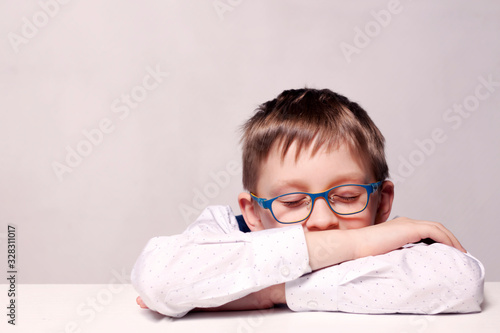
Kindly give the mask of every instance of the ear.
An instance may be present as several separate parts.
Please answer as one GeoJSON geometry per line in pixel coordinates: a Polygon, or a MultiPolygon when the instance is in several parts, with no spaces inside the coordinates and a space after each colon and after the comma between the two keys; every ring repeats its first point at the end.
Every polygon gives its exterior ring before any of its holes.
{"type": "Polygon", "coordinates": [[[387,221],[390,215],[392,209],[392,205],[394,197],[394,184],[390,181],[383,181],[380,191],[379,203],[375,220],[375,224],[378,224],[387,221]]]}
{"type": "Polygon", "coordinates": [[[239,194],[238,198],[238,202],[240,207],[241,212],[247,225],[252,232],[255,231],[263,230],[265,229],[261,221],[260,215],[258,211],[258,205],[254,201],[249,193],[244,192],[239,194]]]}

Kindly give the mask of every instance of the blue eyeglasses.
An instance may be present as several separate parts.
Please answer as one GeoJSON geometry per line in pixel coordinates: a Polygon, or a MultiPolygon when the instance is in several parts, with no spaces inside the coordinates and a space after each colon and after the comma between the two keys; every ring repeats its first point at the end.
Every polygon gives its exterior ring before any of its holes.
{"type": "Polygon", "coordinates": [[[370,196],[379,189],[383,181],[377,182],[366,185],[352,184],[341,185],[331,188],[323,192],[318,193],[296,192],[284,194],[271,199],[260,198],[250,192],[252,197],[262,208],[270,210],[275,220],[284,224],[290,224],[302,222],[309,217],[313,209],[315,200],[320,197],[324,198],[333,212],[339,215],[351,215],[359,213],[365,210],[368,204],[370,196]]]}

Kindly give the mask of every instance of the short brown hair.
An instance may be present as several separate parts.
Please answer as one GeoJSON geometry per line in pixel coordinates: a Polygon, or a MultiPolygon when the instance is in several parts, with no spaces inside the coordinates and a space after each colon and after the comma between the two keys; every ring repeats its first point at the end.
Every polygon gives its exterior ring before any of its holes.
{"type": "Polygon", "coordinates": [[[303,148],[307,148],[315,141],[312,154],[316,153],[320,147],[326,144],[328,149],[334,149],[345,142],[354,152],[358,152],[371,168],[377,181],[385,180],[389,174],[384,149],[384,137],[368,115],[358,104],[341,95],[326,89],[321,90],[306,88],[300,89],[283,91],[276,99],[266,102],[260,105],[253,116],[244,124],[242,140],[243,148],[243,188],[255,192],[261,164],[268,156],[273,144],[277,143],[283,159],[294,141],[297,145],[297,158],[303,148]]]}

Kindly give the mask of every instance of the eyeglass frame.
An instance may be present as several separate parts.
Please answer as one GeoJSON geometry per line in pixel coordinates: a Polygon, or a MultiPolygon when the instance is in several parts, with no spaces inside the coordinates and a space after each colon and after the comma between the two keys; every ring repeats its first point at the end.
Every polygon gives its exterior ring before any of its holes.
{"type": "Polygon", "coordinates": [[[250,192],[251,197],[258,203],[260,207],[270,210],[273,217],[278,223],[285,224],[291,224],[300,223],[308,219],[312,212],[314,208],[314,204],[317,198],[323,197],[327,203],[329,207],[334,213],[338,215],[345,216],[352,215],[360,213],[365,210],[368,205],[371,194],[377,192],[381,185],[384,181],[378,181],[380,182],[371,183],[366,185],[360,184],[346,184],[340,185],[330,188],[323,192],[314,193],[302,192],[294,192],[283,194],[273,198],[269,199],[261,198],[250,192]],[[272,203],[277,199],[284,196],[293,194],[303,194],[308,195],[311,199],[311,208],[308,214],[304,219],[292,222],[282,222],[278,220],[274,214],[272,207],[272,203]],[[333,190],[340,187],[344,187],[345,186],[357,186],[365,188],[367,192],[367,201],[363,209],[356,212],[350,213],[339,213],[335,211],[331,205],[328,197],[328,193],[333,190]]]}

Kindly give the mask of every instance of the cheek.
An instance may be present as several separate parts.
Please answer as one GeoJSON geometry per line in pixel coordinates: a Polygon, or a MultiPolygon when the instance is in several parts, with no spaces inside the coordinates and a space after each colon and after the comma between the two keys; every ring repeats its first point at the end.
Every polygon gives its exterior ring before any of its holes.
{"type": "Polygon", "coordinates": [[[377,214],[379,197],[372,195],[369,201],[368,205],[364,211],[360,213],[353,216],[354,218],[351,223],[349,229],[361,228],[369,226],[374,225],[377,214]]]}
{"type": "Polygon", "coordinates": [[[265,210],[261,211],[260,216],[264,229],[278,228],[280,227],[287,226],[284,224],[278,223],[274,218],[269,210],[265,210]]]}

